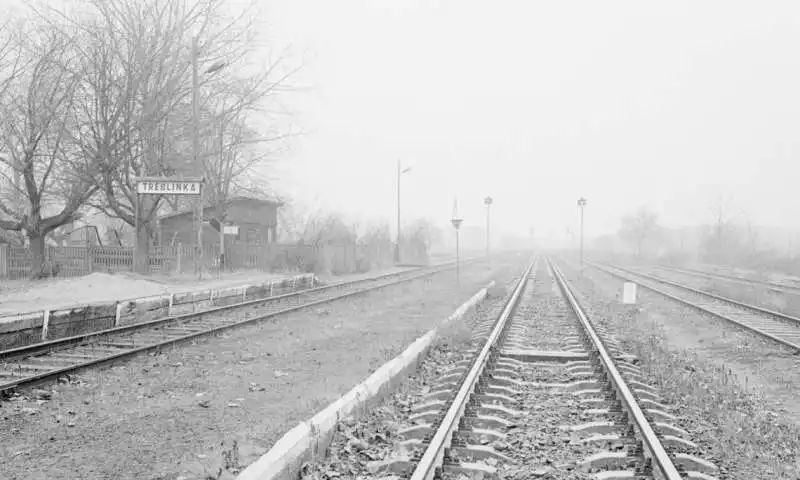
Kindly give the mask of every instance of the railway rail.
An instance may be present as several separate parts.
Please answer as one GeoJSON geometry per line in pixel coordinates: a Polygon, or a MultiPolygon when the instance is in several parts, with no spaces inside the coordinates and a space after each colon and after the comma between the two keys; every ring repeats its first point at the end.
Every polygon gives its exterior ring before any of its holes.
{"type": "MultiPolygon", "coordinates": [[[[210,309],[53,340],[16,348],[0,351],[0,397],[19,387],[56,379],[79,370],[112,362],[144,352],[161,348],[263,320],[300,309],[311,307],[401,283],[430,276],[455,267],[454,261],[441,264],[356,280],[341,282],[275,296],[216,307],[210,309]]],[[[477,260],[473,259],[463,263],[471,263],[477,260]]]]}
{"type": "Polygon", "coordinates": [[[800,354],[800,318],[701,290],[666,279],[628,269],[592,262],[588,263],[593,266],[619,279],[636,283],[642,287],[707,314],[726,321],[771,340],[800,354]]]}
{"type": "Polygon", "coordinates": [[[716,279],[744,285],[758,285],[766,287],[770,290],[777,292],[795,295],[800,294],[800,286],[793,285],[785,283],[781,283],[764,281],[742,277],[722,274],[693,269],[681,268],[668,265],[655,265],[654,268],[686,275],[710,279],[716,279]]]}
{"type": "MultiPolygon", "coordinates": [[[[391,443],[397,451],[384,453],[386,460],[375,462],[370,474],[390,472],[415,480],[471,478],[541,478],[654,479],[713,478],[718,468],[694,454],[700,450],[674,422],[669,406],[661,404],[656,389],[646,383],[632,356],[624,354],[606,330],[588,317],[559,269],[548,260],[535,259],[530,263],[497,313],[478,325],[469,346],[442,366],[423,366],[422,371],[432,372],[433,383],[423,382],[412,406],[403,405],[409,416],[399,422],[396,416],[389,416],[392,427],[376,427],[381,436],[394,427],[400,439],[391,443]]],[[[345,479],[364,461],[355,457],[349,467],[340,455],[353,449],[341,448],[335,461],[320,468],[327,472],[341,468],[345,479]]],[[[369,419],[351,431],[367,431],[375,420],[369,419]]],[[[342,437],[343,444],[354,440],[342,437]]]]}

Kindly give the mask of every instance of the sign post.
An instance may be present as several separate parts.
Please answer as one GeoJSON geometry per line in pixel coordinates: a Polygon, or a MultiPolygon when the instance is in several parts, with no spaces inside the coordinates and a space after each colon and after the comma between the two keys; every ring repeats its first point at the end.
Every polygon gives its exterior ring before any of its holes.
{"type": "MultiPolygon", "coordinates": [[[[140,195],[181,195],[198,196],[202,195],[203,186],[205,181],[204,178],[180,178],[158,177],[139,177],[134,180],[136,186],[134,199],[135,207],[135,223],[133,260],[135,272],[139,260],[138,256],[140,199],[140,195]]],[[[198,240],[202,231],[202,215],[198,227],[198,240]]]]}
{"type": "Polygon", "coordinates": [[[460,266],[459,229],[463,221],[463,219],[458,216],[457,207],[457,198],[454,201],[453,215],[452,213],[451,223],[455,230],[456,248],[456,274],[457,286],[461,287],[460,286],[460,266]]]}

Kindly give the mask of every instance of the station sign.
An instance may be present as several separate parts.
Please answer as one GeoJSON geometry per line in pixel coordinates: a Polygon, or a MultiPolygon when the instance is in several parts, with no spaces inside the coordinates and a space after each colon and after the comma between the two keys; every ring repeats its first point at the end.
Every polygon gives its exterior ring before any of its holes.
{"type": "Polygon", "coordinates": [[[202,182],[198,181],[174,180],[166,180],[142,179],[137,182],[137,194],[143,194],[166,195],[200,195],[202,182]]]}

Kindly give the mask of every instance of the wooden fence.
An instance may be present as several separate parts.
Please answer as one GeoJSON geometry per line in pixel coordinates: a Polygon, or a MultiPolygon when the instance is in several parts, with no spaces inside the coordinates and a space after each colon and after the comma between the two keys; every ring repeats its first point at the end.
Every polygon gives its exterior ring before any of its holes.
{"type": "MultiPolygon", "coordinates": [[[[264,245],[233,244],[226,247],[224,262],[226,270],[294,271],[309,273],[325,273],[342,274],[367,271],[392,264],[392,243],[385,245],[331,245],[319,246],[274,244],[264,245]]],[[[52,266],[58,277],[73,277],[86,275],[95,272],[105,272],[109,273],[132,271],[133,261],[133,249],[129,247],[85,246],[55,247],[46,246],[45,263],[52,266]]],[[[191,245],[151,246],[149,257],[150,273],[169,274],[190,273],[195,270],[194,252],[191,245]]],[[[31,277],[33,273],[33,257],[28,248],[5,245],[0,245],[0,278],[18,279],[31,277]]],[[[220,264],[219,245],[206,245],[202,258],[203,270],[219,270],[220,264]]]]}

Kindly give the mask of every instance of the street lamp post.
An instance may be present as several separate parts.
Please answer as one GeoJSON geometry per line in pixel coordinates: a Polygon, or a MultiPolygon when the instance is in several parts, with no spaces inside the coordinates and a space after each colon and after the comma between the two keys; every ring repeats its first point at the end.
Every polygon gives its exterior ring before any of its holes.
{"type": "Polygon", "coordinates": [[[491,196],[487,196],[484,200],[486,207],[486,256],[489,257],[490,253],[490,210],[493,200],[491,196]]]}
{"type": "MultiPolygon", "coordinates": [[[[198,60],[199,54],[198,39],[195,35],[192,39],[191,52],[192,76],[192,125],[193,129],[192,140],[192,153],[193,163],[203,178],[203,182],[200,187],[200,195],[198,195],[197,210],[196,238],[195,255],[195,269],[199,278],[202,278],[202,268],[200,264],[203,254],[202,242],[203,214],[204,195],[205,191],[204,172],[199,160],[199,143],[200,139],[199,118],[199,85],[198,60]]],[[[217,62],[208,68],[204,73],[209,74],[214,73],[225,67],[227,63],[221,62],[217,62]]]]}
{"type": "Polygon", "coordinates": [[[577,204],[580,209],[581,214],[580,229],[580,266],[581,272],[583,272],[584,264],[584,209],[587,203],[587,199],[583,197],[578,199],[577,204]]]}
{"type": "MultiPolygon", "coordinates": [[[[203,170],[199,164],[199,99],[198,56],[198,40],[196,36],[192,38],[191,58],[192,66],[192,127],[193,131],[192,138],[192,149],[193,165],[198,169],[202,177],[203,170]]],[[[196,237],[194,258],[195,270],[199,277],[202,278],[202,269],[200,265],[200,261],[202,257],[202,247],[203,197],[203,186],[197,201],[196,237]]]]}
{"type": "Polygon", "coordinates": [[[464,219],[458,217],[457,206],[457,198],[454,202],[453,216],[452,214],[451,222],[455,230],[456,236],[456,274],[457,286],[460,286],[460,263],[459,230],[460,226],[464,219]]]}
{"type": "Polygon", "coordinates": [[[397,165],[397,237],[395,251],[395,263],[400,263],[400,252],[401,230],[401,205],[400,201],[401,197],[401,175],[411,170],[411,166],[401,170],[401,163],[398,158],[397,165]]]}

